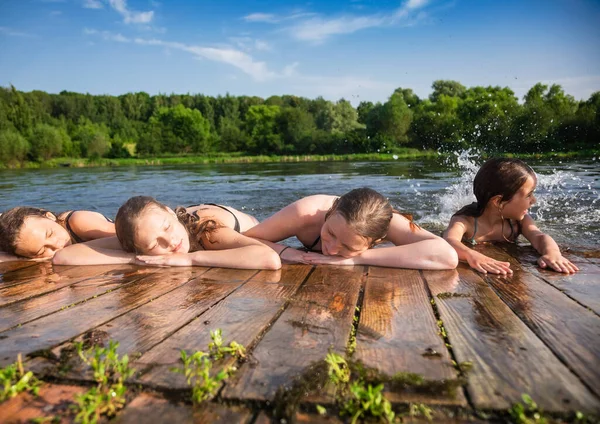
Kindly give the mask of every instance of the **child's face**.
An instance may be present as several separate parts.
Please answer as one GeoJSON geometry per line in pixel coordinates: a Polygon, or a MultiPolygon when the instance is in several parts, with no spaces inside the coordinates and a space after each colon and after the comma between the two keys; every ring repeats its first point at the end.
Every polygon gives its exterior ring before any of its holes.
{"type": "Polygon", "coordinates": [[[60,225],[56,222],[55,217],[31,216],[25,218],[17,239],[17,245],[15,251],[17,255],[29,258],[49,258],[53,257],[55,252],[72,243],[69,233],[60,225]]]}
{"type": "Polygon", "coordinates": [[[527,213],[529,208],[537,201],[534,195],[534,191],[536,187],[536,181],[530,176],[508,203],[506,203],[502,209],[502,215],[506,218],[514,219],[519,221],[523,219],[527,213]]]}
{"type": "Polygon", "coordinates": [[[142,212],[138,218],[136,228],[136,245],[140,254],[153,255],[163,255],[175,253],[188,253],[190,248],[188,233],[185,228],[179,221],[175,213],[170,209],[165,209],[155,206],[150,205],[142,212]]]}
{"type": "Polygon", "coordinates": [[[321,247],[323,255],[340,256],[347,258],[353,257],[359,255],[365,251],[370,247],[370,241],[357,234],[351,229],[344,218],[339,213],[333,213],[325,222],[321,230],[321,247]]]}

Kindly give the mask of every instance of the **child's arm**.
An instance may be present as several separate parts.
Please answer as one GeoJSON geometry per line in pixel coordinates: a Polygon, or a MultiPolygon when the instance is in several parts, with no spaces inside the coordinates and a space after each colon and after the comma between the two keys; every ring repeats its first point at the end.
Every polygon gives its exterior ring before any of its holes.
{"type": "Polygon", "coordinates": [[[468,230],[470,225],[467,220],[460,216],[453,216],[448,227],[443,234],[444,239],[454,248],[458,255],[459,260],[468,262],[469,266],[484,274],[489,272],[495,274],[500,274],[504,275],[514,273],[510,268],[510,263],[496,260],[480,253],[466,246],[461,242],[464,235],[468,230]]]}
{"type": "Polygon", "coordinates": [[[557,272],[572,273],[579,271],[578,267],[567,259],[563,257],[557,244],[550,236],[541,232],[531,217],[527,214],[522,221],[522,230],[523,234],[531,243],[541,256],[537,261],[540,267],[545,268],[549,267],[557,272]]]}
{"type": "Polygon", "coordinates": [[[52,262],[57,265],[93,265],[116,264],[131,264],[136,263],[135,254],[123,251],[116,236],[103,238],[83,243],[80,243],[68,246],[60,250],[55,254],[52,262]]]}
{"type": "Polygon", "coordinates": [[[337,256],[328,256],[312,253],[304,254],[309,263],[316,264],[349,265],[369,265],[398,268],[425,269],[437,270],[442,269],[454,269],[458,263],[457,254],[451,246],[442,239],[423,229],[419,228],[411,230],[409,221],[400,215],[394,214],[390,226],[386,240],[391,241],[396,246],[373,249],[369,249],[359,255],[348,258],[337,256]]]}
{"type": "Polygon", "coordinates": [[[240,234],[228,227],[221,227],[202,239],[207,250],[198,251],[190,253],[165,255],[161,256],[138,256],[137,260],[149,265],[176,266],[205,266],[244,269],[264,269],[275,270],[281,268],[281,262],[279,256],[274,250],[258,241],[240,234]]]}
{"type": "Polygon", "coordinates": [[[83,240],[88,241],[107,237],[111,237],[116,235],[114,223],[110,222],[100,213],[91,211],[74,211],[69,220],[69,224],[75,233],[79,235],[83,240]]]}

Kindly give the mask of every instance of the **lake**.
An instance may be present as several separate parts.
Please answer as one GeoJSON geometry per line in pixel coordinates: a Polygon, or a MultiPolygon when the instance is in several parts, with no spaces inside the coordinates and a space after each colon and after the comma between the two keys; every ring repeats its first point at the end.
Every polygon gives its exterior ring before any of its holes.
{"type": "MultiPolygon", "coordinates": [[[[0,211],[19,205],[43,207],[57,212],[72,209],[86,209],[98,211],[113,218],[119,206],[130,197],[136,195],[150,195],[171,206],[186,205],[207,202],[229,205],[247,212],[262,220],[286,205],[303,196],[320,193],[340,195],[355,187],[368,186],[386,195],[398,210],[413,213],[417,222],[426,228],[438,233],[444,228],[453,212],[461,206],[474,200],[471,193],[472,180],[482,160],[464,153],[448,158],[409,160],[399,160],[391,162],[344,162],[192,165],[97,168],[72,168],[29,170],[0,170],[0,211]]],[[[600,233],[600,157],[577,161],[557,160],[528,161],[538,174],[537,203],[530,211],[540,228],[565,245],[598,248],[600,233]]]]}

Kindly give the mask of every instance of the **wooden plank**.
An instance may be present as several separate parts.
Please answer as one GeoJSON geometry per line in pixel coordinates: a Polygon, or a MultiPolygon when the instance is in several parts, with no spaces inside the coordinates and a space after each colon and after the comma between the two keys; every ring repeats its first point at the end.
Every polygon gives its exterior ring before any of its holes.
{"type": "Polygon", "coordinates": [[[6,271],[0,275],[0,287],[4,288],[13,285],[22,283],[32,279],[52,275],[54,272],[54,268],[51,262],[28,262],[29,266],[18,266],[11,270],[6,271]]]}
{"type": "MultiPolygon", "coordinates": [[[[207,345],[211,342],[210,330],[220,328],[226,342],[234,340],[250,349],[254,341],[269,325],[285,303],[303,282],[312,268],[305,265],[285,265],[280,276],[268,271],[262,271],[251,279],[242,287],[214,306],[197,320],[193,321],[169,338],[141,357],[139,361],[140,367],[151,367],[139,381],[150,385],[171,388],[187,388],[184,376],[171,372],[170,368],[179,364],[180,351],[185,350],[192,353],[198,350],[207,351],[207,345]]],[[[228,364],[227,362],[214,367],[216,370],[228,364]]]]}
{"type": "Polygon", "coordinates": [[[19,269],[32,266],[38,264],[38,262],[31,261],[27,261],[23,260],[24,261],[18,261],[0,262],[0,284],[2,284],[2,278],[5,273],[19,269]]]}
{"type": "Polygon", "coordinates": [[[58,312],[5,332],[1,334],[2,340],[0,347],[0,367],[13,362],[19,352],[28,355],[37,351],[49,349],[90,329],[100,325],[167,293],[192,279],[201,270],[191,268],[145,268],[147,275],[140,274],[130,278],[137,280],[135,284],[128,284],[103,296],[58,312]]]}
{"type": "Polygon", "coordinates": [[[75,396],[84,392],[89,388],[85,387],[68,385],[60,385],[45,383],[40,388],[39,394],[37,397],[25,392],[21,393],[16,397],[8,400],[1,404],[0,411],[0,423],[8,424],[27,423],[36,418],[46,417],[50,423],[52,417],[62,417],[61,422],[72,421],[65,418],[71,414],[69,407],[74,401],[75,396]]]}
{"type": "MultiPolygon", "coordinates": [[[[374,368],[388,376],[404,373],[418,374],[429,382],[438,381],[456,380],[458,376],[443,338],[439,334],[440,330],[430,302],[429,294],[419,271],[374,267],[370,267],[367,279],[357,334],[356,350],[353,359],[359,360],[368,367],[374,368]]],[[[387,398],[395,402],[408,402],[415,401],[439,404],[450,404],[466,406],[467,402],[460,386],[455,395],[448,393],[427,393],[422,390],[418,394],[410,390],[386,393],[387,398]]]]}
{"type": "MultiPolygon", "coordinates": [[[[78,303],[91,299],[121,287],[125,284],[131,284],[135,282],[134,276],[140,273],[140,268],[132,266],[122,266],[118,268],[113,266],[97,268],[81,275],[66,276],[56,285],[52,283],[43,283],[50,292],[45,295],[31,298],[18,302],[13,302],[0,308],[0,333],[20,324],[22,325],[26,323],[66,308],[71,307],[78,303]],[[57,286],[61,289],[52,291],[52,286],[57,286]],[[95,277],[94,274],[102,274],[95,277]]],[[[25,287],[32,283],[9,288],[12,289],[25,287]]],[[[27,296],[27,293],[15,293],[15,296],[27,296]]],[[[35,286],[34,291],[39,290],[35,286]]]]}
{"type": "MultiPolygon", "coordinates": [[[[458,270],[442,272],[424,271],[424,276],[433,295],[457,362],[472,362],[472,369],[468,374],[468,389],[472,403],[478,408],[489,409],[506,409],[521,401],[521,395],[526,392],[546,411],[565,411],[580,410],[593,413],[599,409],[598,400],[581,382],[523,322],[519,319],[482,278],[464,264],[460,264],[458,270]]],[[[510,281],[504,280],[502,284],[510,285],[510,281]]]]}
{"type": "Polygon", "coordinates": [[[345,267],[323,266],[315,269],[306,282],[292,298],[289,305],[260,341],[252,353],[252,363],[243,365],[240,370],[237,381],[227,385],[222,393],[222,397],[249,400],[272,400],[278,389],[288,387],[305,372],[310,372],[310,365],[323,362],[330,348],[344,353],[348,341],[360,288],[365,276],[363,267],[345,267]]]}
{"type": "MultiPolygon", "coordinates": [[[[73,267],[56,267],[53,273],[45,276],[32,279],[23,283],[0,288],[0,314],[2,311],[2,307],[21,301],[46,294],[101,275],[106,273],[108,278],[122,274],[131,274],[139,272],[139,267],[124,265],[109,265],[107,266],[73,267]]],[[[71,290],[62,290],[62,293],[67,293],[71,290]]]]}
{"type": "Polygon", "coordinates": [[[531,246],[518,246],[511,244],[505,244],[499,247],[511,256],[518,260],[521,266],[531,273],[541,278],[583,305],[593,310],[595,313],[600,315],[600,266],[592,263],[586,259],[575,255],[566,253],[570,260],[576,264],[580,270],[578,273],[568,275],[549,270],[545,270],[537,266],[537,259],[539,256],[531,246]],[[577,257],[581,260],[576,261],[577,257]]]}
{"type": "Polygon", "coordinates": [[[496,292],[510,307],[552,350],[561,360],[583,380],[590,389],[600,396],[600,346],[600,317],[590,310],[582,306],[559,291],[537,276],[529,272],[527,267],[522,268],[516,260],[505,252],[493,246],[486,246],[484,252],[507,261],[512,261],[511,265],[514,269],[514,275],[506,280],[497,277],[485,276],[486,281],[494,288],[496,292]]]}
{"type": "MultiPolygon", "coordinates": [[[[242,276],[250,277],[258,271],[250,270],[233,273],[229,270],[218,268],[213,268],[185,284],[151,302],[147,303],[92,330],[93,334],[100,335],[104,342],[112,339],[119,342],[118,354],[137,357],[162,341],[173,333],[193,320],[237,288],[243,283],[242,276]]],[[[57,374],[56,365],[60,365],[61,377],[73,379],[90,379],[89,368],[85,366],[78,360],[71,366],[69,372],[64,372],[64,362],[41,358],[36,358],[33,365],[29,365],[33,370],[47,374],[57,374]]],[[[54,356],[61,359],[63,350],[68,353],[73,351],[73,343],[69,341],[53,349],[54,356]]],[[[86,332],[83,336],[77,337],[74,341],[85,341],[89,336],[91,332],[86,332]]]]}

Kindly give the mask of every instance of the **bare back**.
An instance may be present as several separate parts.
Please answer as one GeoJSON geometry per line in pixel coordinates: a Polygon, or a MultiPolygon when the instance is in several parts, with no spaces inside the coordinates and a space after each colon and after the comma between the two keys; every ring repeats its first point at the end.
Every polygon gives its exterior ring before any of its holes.
{"type": "Polygon", "coordinates": [[[200,218],[212,218],[230,228],[234,229],[236,225],[236,219],[239,224],[240,232],[245,232],[260,223],[255,217],[228,206],[204,204],[191,206],[186,208],[187,212],[195,214],[200,218]]]}

